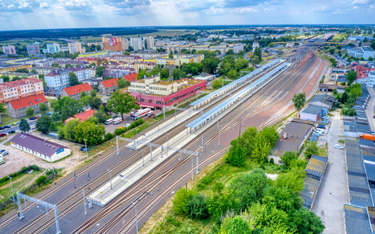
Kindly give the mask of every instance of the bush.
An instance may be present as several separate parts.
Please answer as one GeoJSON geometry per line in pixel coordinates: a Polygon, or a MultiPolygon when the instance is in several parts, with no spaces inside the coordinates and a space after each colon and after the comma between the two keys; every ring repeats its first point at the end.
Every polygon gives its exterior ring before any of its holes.
{"type": "MultiPolygon", "coordinates": [[[[38,166],[34,165],[32,165],[28,167],[24,167],[20,170],[9,175],[9,176],[13,178],[25,173],[26,171],[30,170],[34,170],[38,171],[40,170],[38,166]]],[[[4,177],[0,179],[0,184],[1,184],[8,181],[9,179],[9,177],[7,176],[4,177]]]]}
{"type": "Polygon", "coordinates": [[[46,175],[48,176],[53,174],[53,170],[51,169],[50,169],[46,171],[46,175]]]}
{"type": "Polygon", "coordinates": [[[272,164],[274,164],[274,159],[272,157],[270,160],[271,165],[272,164]]]}
{"type": "Polygon", "coordinates": [[[120,135],[126,131],[126,130],[122,128],[118,128],[114,131],[114,135],[120,135]]]}
{"type": "Polygon", "coordinates": [[[36,179],[36,181],[38,185],[39,186],[40,186],[45,183],[45,181],[47,178],[47,176],[43,175],[39,177],[36,179]]]}
{"type": "Polygon", "coordinates": [[[38,171],[41,169],[36,165],[32,165],[28,168],[31,170],[35,170],[38,171]]]}
{"type": "Polygon", "coordinates": [[[186,209],[187,209],[188,217],[191,219],[205,219],[209,217],[208,209],[207,204],[204,198],[201,194],[197,194],[190,197],[188,201],[186,209]]]}
{"type": "Polygon", "coordinates": [[[191,196],[196,193],[195,192],[194,190],[189,190],[182,188],[180,188],[176,193],[174,196],[173,203],[173,208],[172,208],[175,214],[179,215],[182,214],[187,214],[187,205],[191,196]]]}
{"type": "Polygon", "coordinates": [[[115,136],[111,133],[107,133],[104,138],[104,141],[106,141],[111,139],[115,136]]]}

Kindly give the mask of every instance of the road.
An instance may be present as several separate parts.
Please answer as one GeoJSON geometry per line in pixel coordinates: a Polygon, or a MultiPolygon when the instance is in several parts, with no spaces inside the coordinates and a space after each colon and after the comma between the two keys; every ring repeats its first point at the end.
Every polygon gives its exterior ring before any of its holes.
{"type": "MultiPolygon", "coordinates": [[[[105,169],[112,168],[112,177],[141,158],[141,152],[134,152],[123,147],[126,143],[123,142],[120,155],[116,155],[113,148],[109,150],[95,160],[76,171],[77,179],[76,183],[78,190],[74,189],[72,177],[66,177],[59,181],[57,186],[52,186],[50,190],[43,191],[36,197],[42,197],[45,201],[55,203],[63,202],[58,205],[59,213],[64,216],[60,220],[60,228],[65,233],[73,231],[88,219],[103,209],[96,206],[88,210],[88,215],[83,215],[82,198],[82,193],[81,189],[86,189],[86,194],[108,181],[109,176],[105,169]],[[90,183],[91,191],[87,190],[86,170],[90,172],[91,181],[90,183]]],[[[177,178],[181,178],[185,171],[191,171],[191,160],[179,166],[177,171],[165,178],[161,178],[167,171],[179,163],[173,157],[161,169],[158,174],[147,176],[141,180],[138,184],[143,186],[137,188],[115,211],[104,217],[95,226],[91,228],[89,232],[96,230],[104,223],[112,219],[120,210],[125,210],[124,220],[128,221],[134,218],[134,213],[129,213],[129,204],[137,197],[145,191],[150,192],[151,185],[157,185],[152,191],[154,195],[141,200],[138,204],[138,209],[141,210],[145,205],[149,204],[150,200],[155,198],[155,204],[147,212],[143,219],[142,224],[146,221],[151,214],[155,211],[172,195],[171,191],[164,194],[164,192],[169,191],[170,185],[175,183],[177,178]],[[154,182],[155,178],[158,183],[154,182]]],[[[25,218],[21,221],[14,219],[16,214],[10,214],[13,218],[8,222],[6,217],[0,217],[0,227],[3,233],[13,233],[17,231],[22,232],[21,226],[27,225],[29,231],[38,230],[41,224],[45,224],[47,220],[52,218],[52,222],[47,221],[45,233],[55,233],[56,231],[53,220],[53,214],[49,213],[47,218],[38,208],[34,207],[25,213],[25,218]],[[44,218],[31,226],[33,220],[41,214],[44,218]]],[[[217,158],[221,156],[225,151],[223,146],[218,147],[216,141],[206,141],[216,135],[218,131],[214,128],[204,134],[205,141],[207,142],[203,153],[201,153],[200,162],[208,158],[209,160],[203,162],[206,165],[216,158],[209,158],[212,154],[217,158]]],[[[250,110],[256,111],[266,99],[278,97],[265,96],[266,93],[273,93],[277,92],[281,85],[278,83],[271,82],[268,86],[270,90],[265,89],[263,94],[260,94],[256,100],[248,100],[246,104],[251,105],[250,110]]],[[[303,71],[285,74],[286,75],[279,79],[281,83],[287,83],[290,88],[295,84],[294,79],[298,80],[298,76],[293,79],[294,74],[303,75],[308,69],[303,71]]],[[[239,126],[237,123],[236,128],[229,128],[230,132],[226,133],[222,140],[221,145],[229,145],[230,140],[238,134],[239,126]]],[[[237,116],[242,114],[240,108],[232,114],[227,116],[221,124],[228,124],[237,120],[237,116]]],[[[199,139],[186,148],[192,150],[199,149],[201,144],[199,139]]],[[[156,144],[166,142],[166,134],[155,141],[156,144]]],[[[184,177],[173,189],[185,183],[188,178],[184,177]]],[[[124,226],[115,224],[114,230],[116,233],[124,226]]],[[[180,132],[179,127],[171,131],[171,135],[180,132]]],[[[134,233],[135,229],[133,225],[130,231],[134,233]]]]}
{"type": "MultiPolygon", "coordinates": [[[[10,124],[11,128],[5,128],[4,130],[0,130],[0,133],[4,133],[9,134],[7,133],[11,130],[19,131],[19,127],[18,125],[16,126],[11,126],[10,124]]],[[[36,120],[28,120],[31,130],[36,123],[36,120]]]]}
{"type": "Polygon", "coordinates": [[[326,172],[321,183],[320,190],[317,194],[313,210],[316,215],[320,216],[326,228],[323,233],[328,234],[344,233],[343,204],[349,204],[348,198],[347,183],[345,154],[344,150],[336,149],[335,144],[343,145],[337,141],[346,138],[338,136],[343,136],[343,121],[341,120],[339,111],[335,111],[332,120],[331,126],[327,134],[328,150],[328,162],[326,172]],[[336,179],[340,177],[340,180],[336,179]]]}

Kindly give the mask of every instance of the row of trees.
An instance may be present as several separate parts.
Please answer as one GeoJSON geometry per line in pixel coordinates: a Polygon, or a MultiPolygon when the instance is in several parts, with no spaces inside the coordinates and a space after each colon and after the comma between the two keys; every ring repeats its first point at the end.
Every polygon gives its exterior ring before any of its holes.
{"type": "Polygon", "coordinates": [[[249,67],[249,63],[246,59],[242,58],[238,58],[236,59],[235,55],[226,55],[224,59],[222,60],[218,71],[220,75],[222,75],[226,76],[231,79],[235,79],[238,78],[239,74],[240,71],[249,67]]]}

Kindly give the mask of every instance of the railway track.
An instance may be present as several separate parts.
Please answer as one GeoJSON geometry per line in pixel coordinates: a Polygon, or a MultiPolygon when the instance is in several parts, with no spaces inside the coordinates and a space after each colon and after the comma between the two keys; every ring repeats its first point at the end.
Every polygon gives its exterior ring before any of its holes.
{"type": "MultiPolygon", "coordinates": [[[[23,233],[31,231],[31,232],[35,231],[40,232],[45,229],[52,225],[54,221],[54,217],[45,216],[44,214],[40,214],[26,225],[17,230],[16,233],[23,233]],[[44,223],[38,227],[37,225],[38,223],[44,223]],[[33,229],[32,231],[29,229],[33,229]]],[[[71,205],[75,204],[79,204],[82,199],[81,189],[85,189],[87,186],[86,184],[67,198],[57,203],[59,214],[59,218],[65,215],[75,208],[71,205]]],[[[118,175],[123,169],[128,167],[133,164],[140,159],[142,154],[141,155],[140,151],[136,153],[131,155],[127,159],[123,161],[118,165],[110,169],[113,171],[113,175],[118,175]]],[[[83,176],[89,171],[117,153],[116,148],[112,148],[108,154],[88,167],[83,170],[77,172],[76,176],[83,176]]],[[[107,176],[105,173],[100,176],[91,182],[90,188],[93,189],[86,194],[89,195],[92,191],[101,186],[108,180],[107,176]]],[[[45,194],[38,199],[45,199],[47,198],[68,184],[74,182],[72,177],[61,184],[45,194]]],[[[201,110],[207,111],[213,108],[217,102],[220,102],[228,98],[227,96],[213,101],[208,106],[204,106],[201,110]]],[[[181,130],[185,128],[184,125],[180,125],[180,126],[172,130],[168,131],[169,134],[174,135],[178,134],[181,130]]],[[[163,136],[158,138],[155,142],[157,144],[161,144],[167,141],[166,133],[163,136]]],[[[16,215],[14,217],[10,217],[2,222],[0,228],[5,226],[10,223],[14,219],[16,215]]],[[[242,88],[246,86],[246,84],[234,90],[233,93],[239,92],[242,88]]],[[[31,205],[25,208],[24,211],[30,210],[35,205],[31,205]]],[[[146,146],[144,150],[145,154],[149,153],[149,149],[146,146]]],[[[126,143],[122,142],[120,149],[124,149],[126,143]]],[[[190,121],[194,119],[198,116],[194,116],[188,120],[190,121]]],[[[257,79],[261,78],[264,75],[260,75],[257,79]]],[[[272,71],[274,68],[268,71],[272,71]]]]}
{"type": "MultiPolygon", "coordinates": [[[[140,219],[156,204],[167,194],[172,191],[175,187],[190,176],[191,173],[189,169],[183,176],[179,177],[160,194],[138,212],[138,218],[140,219]]],[[[98,230],[94,233],[111,233],[112,229],[130,212],[131,208],[131,203],[126,208],[122,210],[118,213],[112,219],[108,221],[98,230]]],[[[301,71],[296,74],[293,74],[285,86],[288,88],[288,93],[294,86],[295,82],[299,80],[306,73],[310,67],[316,60],[316,58],[310,61],[304,66],[301,71]]],[[[215,153],[201,161],[200,164],[202,165],[215,158],[225,152],[229,147],[228,146],[215,153]]],[[[243,120],[238,119],[241,115],[241,111],[235,116],[228,117],[232,119],[224,128],[229,129],[232,124],[239,123],[243,120]]],[[[124,225],[120,232],[125,234],[135,223],[135,217],[133,217],[128,223],[124,225]]],[[[116,201],[113,201],[112,206],[111,211],[117,209],[125,203],[123,202],[116,204],[118,205],[113,205],[116,201]]],[[[265,99],[273,103],[269,106],[275,105],[278,101],[276,102],[277,96],[272,97],[265,99]]],[[[206,144],[212,141],[218,136],[217,130],[210,138],[206,144]]],[[[104,213],[100,212],[99,217],[102,217],[110,213],[110,211],[103,211],[104,213]]],[[[86,228],[82,229],[76,229],[79,230],[72,233],[79,233],[88,229],[86,228]]],[[[284,80],[291,73],[289,72],[279,80],[284,80]]],[[[280,83],[278,82],[272,86],[267,90],[270,90],[280,83]]],[[[209,132],[214,130],[214,127],[211,127],[206,134],[206,136],[209,132]]],[[[254,103],[251,99],[252,104],[246,108],[249,108],[254,103]]],[[[94,223],[100,220],[100,218],[97,218],[94,223]]],[[[195,151],[200,151],[200,147],[195,151]]],[[[160,184],[165,181],[159,181],[160,184]]],[[[260,97],[256,99],[260,101],[260,97]]],[[[261,112],[259,109],[257,112],[261,112]]],[[[198,142],[196,140],[194,143],[198,142]]]]}
{"type": "MultiPolygon", "coordinates": [[[[107,207],[102,210],[80,227],[72,233],[81,233],[88,230],[89,227],[100,220],[105,216],[118,209],[127,202],[131,201],[136,195],[129,199],[125,194],[116,199],[107,207]]],[[[303,70],[293,75],[289,78],[288,77],[291,71],[287,73],[270,87],[267,89],[269,90],[286,81],[285,87],[289,88],[288,93],[293,88],[295,83],[301,78],[301,75],[304,75],[315,61],[315,59],[312,59],[305,65],[303,70]]],[[[113,228],[128,214],[131,209],[131,203],[126,208],[117,213],[115,217],[105,223],[96,233],[110,233],[113,228]]],[[[228,130],[232,124],[242,122],[238,119],[242,114],[242,110],[234,116],[228,116],[228,118],[232,120],[227,124],[225,126],[222,131],[228,130]]],[[[163,191],[164,195],[191,174],[189,169],[183,176],[178,178],[173,184],[168,187],[167,192],[163,191]]],[[[139,212],[140,218],[155,204],[163,197],[159,194],[160,198],[156,198],[139,212]]],[[[210,143],[217,137],[218,133],[213,125],[203,134],[207,135],[215,131],[215,133],[204,143],[206,144],[210,143]]],[[[200,162],[201,165],[213,159],[228,149],[227,146],[214,154],[206,158],[200,162]]],[[[191,159],[185,159],[184,161],[180,161],[178,164],[174,165],[175,169],[167,172],[171,174],[179,169],[178,168],[191,159]]],[[[129,225],[134,225],[134,218],[128,222],[121,231],[123,233],[130,229],[129,225]]],[[[167,177],[157,179],[157,186],[154,181],[150,182],[150,183],[154,188],[165,181],[167,177]]],[[[259,100],[265,95],[263,94],[254,101],[250,100],[245,101],[252,103],[247,109],[254,105],[259,100]]],[[[267,99],[273,103],[272,106],[277,103],[277,95],[267,99]]],[[[196,139],[188,145],[194,145],[200,139],[196,139]]],[[[201,150],[201,147],[197,147],[196,152],[201,150]]],[[[256,108],[257,112],[261,111],[256,108]]],[[[141,200],[144,195],[141,195],[141,200]]],[[[187,145],[186,149],[190,147],[187,145]]],[[[167,162],[163,165],[169,164],[167,162]]]]}

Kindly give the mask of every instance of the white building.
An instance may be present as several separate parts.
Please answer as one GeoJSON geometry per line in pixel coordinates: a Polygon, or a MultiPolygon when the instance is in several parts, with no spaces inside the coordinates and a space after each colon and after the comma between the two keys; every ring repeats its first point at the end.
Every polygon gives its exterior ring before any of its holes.
{"type": "Polygon", "coordinates": [[[137,38],[130,38],[130,44],[133,48],[135,52],[136,51],[142,50],[143,46],[143,43],[142,38],[135,37],[137,38]]]}
{"type": "Polygon", "coordinates": [[[69,86],[70,86],[69,79],[69,73],[74,73],[77,77],[79,82],[82,82],[87,79],[90,79],[91,77],[90,69],[89,69],[84,66],[77,66],[75,67],[58,69],[51,72],[46,75],[45,76],[45,81],[47,85],[47,89],[50,91],[61,91],[65,88],[69,86]]]}
{"type": "Polygon", "coordinates": [[[352,49],[348,49],[348,55],[354,57],[359,58],[363,57],[366,61],[370,57],[374,58],[374,51],[371,47],[367,46],[363,46],[365,47],[354,48],[352,49]]]}
{"type": "Polygon", "coordinates": [[[9,46],[4,46],[2,47],[3,49],[4,54],[9,55],[16,55],[16,51],[15,46],[11,45],[7,45],[9,46]]]}
{"type": "Polygon", "coordinates": [[[260,48],[258,47],[260,47],[259,42],[255,40],[253,43],[253,52],[254,52],[256,47],[260,48]]]}
{"type": "Polygon", "coordinates": [[[71,149],[65,146],[49,141],[37,137],[32,135],[19,133],[10,140],[11,146],[38,157],[49,162],[53,162],[65,157],[71,154],[71,149]]]}
{"type": "Polygon", "coordinates": [[[47,53],[52,54],[57,53],[61,51],[60,49],[60,45],[56,43],[52,43],[54,44],[47,44],[47,53]]]}
{"type": "Polygon", "coordinates": [[[142,38],[143,42],[143,48],[145,49],[149,49],[147,50],[153,49],[155,48],[154,43],[154,38],[151,36],[147,37],[144,37],[142,38]],[[147,43],[147,48],[145,48],[145,47],[147,43]]]}

